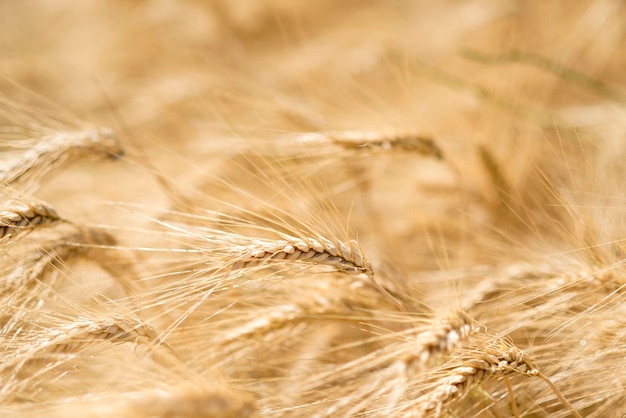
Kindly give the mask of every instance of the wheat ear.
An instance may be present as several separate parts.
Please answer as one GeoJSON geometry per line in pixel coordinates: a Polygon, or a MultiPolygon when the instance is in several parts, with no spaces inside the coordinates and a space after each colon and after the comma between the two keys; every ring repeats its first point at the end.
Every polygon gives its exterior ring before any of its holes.
{"type": "Polygon", "coordinates": [[[0,166],[0,182],[7,184],[21,183],[26,180],[41,178],[54,169],[64,164],[85,156],[100,155],[116,158],[124,154],[118,140],[110,129],[100,129],[98,130],[88,130],[72,132],[62,132],[40,138],[33,146],[9,159],[0,166]]]}
{"type": "Polygon", "coordinates": [[[443,153],[432,138],[414,133],[407,133],[387,134],[375,132],[349,131],[343,132],[328,132],[304,134],[299,136],[299,141],[307,143],[331,143],[340,146],[345,149],[352,150],[363,150],[382,151],[395,150],[419,154],[419,155],[433,157],[440,160],[443,159],[443,153]]]}
{"type": "Polygon", "coordinates": [[[126,291],[134,290],[132,284],[125,280],[113,263],[101,258],[95,250],[99,247],[111,247],[117,244],[115,238],[107,232],[90,228],[82,228],[79,232],[71,234],[54,242],[46,247],[37,250],[27,257],[8,275],[0,286],[0,295],[17,294],[25,294],[35,286],[37,282],[45,276],[46,272],[80,257],[93,258],[102,268],[113,276],[126,291]]]}
{"type": "Polygon", "coordinates": [[[448,353],[454,349],[458,344],[469,336],[473,332],[478,329],[473,326],[473,322],[466,313],[461,311],[439,321],[426,330],[419,333],[415,340],[416,344],[413,350],[402,360],[407,370],[426,365],[433,356],[448,353]]]}
{"type": "Polygon", "coordinates": [[[492,184],[495,196],[497,199],[497,207],[501,207],[503,204],[505,208],[511,204],[511,187],[509,182],[506,178],[500,164],[490,150],[485,146],[482,145],[477,147],[478,154],[482,165],[492,184]]]}
{"type": "MultiPolygon", "coordinates": [[[[416,380],[419,371],[425,367],[434,356],[446,354],[455,348],[473,332],[477,330],[473,325],[473,321],[463,312],[458,312],[436,322],[429,327],[418,332],[411,340],[404,342],[388,354],[382,350],[363,357],[357,361],[368,365],[370,369],[375,369],[376,360],[391,355],[398,355],[401,357],[375,373],[368,373],[365,378],[350,395],[339,401],[325,411],[315,416],[320,417],[329,417],[336,416],[341,411],[342,415],[349,416],[356,415],[373,408],[382,410],[388,415],[392,415],[390,411],[397,407],[402,397],[406,396],[407,391],[416,380]]],[[[338,367],[334,373],[339,372],[342,367],[338,367]]],[[[349,380],[346,376],[342,376],[344,380],[349,380]]]]}
{"type": "Polygon", "coordinates": [[[110,318],[100,319],[84,319],[49,331],[48,335],[41,337],[39,341],[44,341],[41,346],[34,348],[38,352],[44,351],[48,353],[70,353],[75,352],[84,347],[98,341],[106,341],[114,343],[131,343],[142,344],[159,342],[156,330],[144,321],[137,317],[116,315],[110,318]]]}
{"type": "Polygon", "coordinates": [[[9,354],[5,352],[0,375],[8,377],[3,383],[2,395],[6,397],[14,387],[13,383],[19,381],[18,375],[24,368],[36,366],[38,370],[36,374],[40,375],[56,365],[55,361],[59,356],[73,354],[100,341],[105,341],[110,343],[163,344],[158,337],[156,330],[138,317],[117,315],[109,318],[99,319],[84,319],[40,332],[36,332],[26,338],[33,340],[31,344],[21,344],[25,349],[9,354]],[[50,367],[41,367],[46,364],[50,367]]]}
{"type": "Polygon", "coordinates": [[[56,211],[48,204],[41,202],[20,200],[9,202],[0,211],[0,239],[6,237],[16,235],[21,232],[31,230],[61,220],[56,211]]]}
{"type": "MultiPolygon", "coordinates": [[[[569,411],[577,418],[583,418],[552,382],[535,367],[525,352],[503,340],[499,339],[492,342],[486,342],[480,348],[470,352],[470,358],[463,361],[463,365],[447,371],[446,376],[439,380],[433,390],[417,398],[418,416],[441,416],[443,410],[455,400],[462,398],[469,390],[473,386],[488,378],[506,378],[510,376],[519,375],[529,377],[535,377],[545,382],[569,411]]],[[[510,393],[510,385],[507,381],[507,387],[510,393]]]]}
{"type": "Polygon", "coordinates": [[[294,238],[288,240],[266,241],[266,240],[241,248],[241,254],[234,259],[233,269],[248,268],[272,262],[299,262],[331,266],[342,272],[352,274],[365,274],[369,277],[373,277],[374,273],[371,264],[358,249],[358,244],[352,240],[349,246],[339,241],[333,242],[327,239],[303,238],[305,239],[294,238]]]}
{"type": "Polygon", "coordinates": [[[435,388],[417,399],[418,410],[419,416],[441,416],[444,409],[455,400],[464,396],[471,387],[488,378],[495,377],[495,378],[513,375],[521,375],[531,377],[539,377],[539,371],[532,365],[524,352],[516,347],[503,345],[503,350],[489,347],[484,350],[474,352],[472,359],[466,360],[462,366],[456,367],[448,371],[447,376],[438,381],[435,388]]]}

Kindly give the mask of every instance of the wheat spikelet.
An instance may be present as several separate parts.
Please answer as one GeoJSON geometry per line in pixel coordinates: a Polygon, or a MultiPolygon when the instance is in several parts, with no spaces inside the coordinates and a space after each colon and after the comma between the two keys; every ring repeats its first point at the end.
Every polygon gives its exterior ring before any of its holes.
{"type": "Polygon", "coordinates": [[[62,220],[51,206],[42,202],[21,200],[5,203],[0,211],[0,239],[42,226],[50,224],[62,220]]]}
{"type": "MultiPolygon", "coordinates": [[[[99,130],[88,130],[72,132],[61,132],[42,137],[35,141],[21,140],[25,142],[22,146],[31,145],[22,151],[9,151],[0,165],[0,182],[10,185],[19,184],[43,178],[48,173],[64,164],[85,156],[104,156],[116,158],[124,154],[118,140],[110,129],[101,129],[99,130]]],[[[15,146],[15,141],[2,145],[15,146]]]]}
{"type": "MultiPolygon", "coordinates": [[[[276,329],[281,329],[289,325],[296,324],[304,319],[317,317],[330,312],[341,312],[340,307],[330,301],[316,304],[310,303],[307,305],[295,304],[272,307],[271,311],[264,312],[259,309],[254,311],[254,318],[240,326],[236,326],[227,332],[224,332],[222,337],[225,342],[233,342],[252,338],[258,335],[267,334],[276,329]]],[[[243,314],[241,314],[237,322],[239,322],[243,314]]]]}

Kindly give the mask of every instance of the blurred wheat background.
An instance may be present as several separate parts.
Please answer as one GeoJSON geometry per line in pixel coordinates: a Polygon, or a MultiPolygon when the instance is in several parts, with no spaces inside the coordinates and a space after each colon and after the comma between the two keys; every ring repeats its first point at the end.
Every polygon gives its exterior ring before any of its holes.
{"type": "Polygon", "coordinates": [[[626,276],[624,272],[626,117],[626,5],[622,0],[568,1],[475,0],[409,1],[167,0],[53,1],[23,0],[0,3],[0,351],[0,415],[10,417],[509,417],[626,417],[626,276]]]}

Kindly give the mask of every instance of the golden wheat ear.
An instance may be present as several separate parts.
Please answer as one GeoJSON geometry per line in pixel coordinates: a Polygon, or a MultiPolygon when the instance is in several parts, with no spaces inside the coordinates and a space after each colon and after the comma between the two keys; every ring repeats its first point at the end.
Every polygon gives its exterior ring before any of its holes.
{"type": "Polygon", "coordinates": [[[112,130],[104,128],[79,131],[60,132],[44,135],[40,138],[6,141],[1,144],[5,149],[0,156],[0,182],[6,185],[14,185],[34,183],[42,179],[52,171],[81,158],[92,156],[102,156],[117,159],[125,154],[119,141],[112,130]]]}
{"type": "Polygon", "coordinates": [[[425,376],[421,373],[429,367],[434,358],[446,356],[466,340],[473,331],[473,323],[469,317],[460,311],[447,317],[426,322],[404,331],[381,336],[382,347],[346,363],[338,365],[328,373],[315,375],[309,380],[310,384],[303,386],[304,403],[310,402],[308,396],[314,395],[316,399],[321,400],[316,417],[353,416],[363,415],[376,417],[395,416],[410,397],[413,388],[425,376]],[[403,340],[399,342],[392,342],[399,337],[403,340]],[[342,394],[338,398],[334,393],[342,394]]]}
{"type": "MultiPolygon", "coordinates": [[[[150,345],[155,350],[162,346],[170,352],[171,348],[163,344],[154,328],[142,319],[133,315],[124,315],[116,314],[110,317],[100,318],[83,318],[69,323],[58,325],[53,325],[42,323],[22,332],[13,338],[21,340],[22,344],[14,349],[9,348],[4,351],[4,360],[0,368],[0,374],[3,378],[3,388],[0,395],[6,401],[19,393],[24,383],[31,379],[40,379],[48,373],[53,371],[66,362],[72,360],[84,350],[98,344],[116,344],[127,343],[141,345],[150,345]]],[[[158,355],[155,360],[159,359],[158,355]]]]}
{"type": "Polygon", "coordinates": [[[253,244],[244,249],[241,254],[235,258],[233,269],[248,268],[267,263],[284,262],[282,263],[297,262],[331,266],[342,272],[350,274],[364,274],[372,278],[374,273],[369,262],[360,251],[358,244],[354,241],[347,245],[339,241],[333,241],[323,238],[300,238],[290,237],[290,240],[268,241],[261,241],[257,244],[253,244]]]}
{"type": "Polygon", "coordinates": [[[0,208],[0,242],[4,241],[4,239],[25,232],[30,231],[60,221],[61,219],[53,207],[45,203],[32,200],[14,200],[3,204],[0,208]]]}
{"type": "Polygon", "coordinates": [[[511,409],[516,414],[517,408],[513,394],[513,389],[507,377],[519,376],[530,377],[540,379],[550,387],[565,408],[576,418],[582,417],[550,380],[542,374],[525,352],[504,339],[493,338],[481,333],[481,337],[454,361],[460,361],[462,365],[442,369],[444,374],[440,379],[435,381],[425,393],[415,400],[417,416],[424,417],[436,417],[443,416],[444,412],[452,407],[453,403],[468,395],[471,388],[476,386],[489,379],[504,379],[511,401],[511,409]]]}
{"type": "Polygon", "coordinates": [[[80,258],[86,258],[95,262],[111,275],[126,292],[134,292],[134,286],[129,280],[129,269],[131,269],[119,254],[113,259],[108,258],[103,255],[102,250],[116,248],[117,242],[113,236],[105,231],[89,228],[79,228],[78,232],[73,231],[41,248],[37,249],[22,259],[4,279],[0,291],[0,295],[14,299],[21,297],[28,298],[34,296],[29,293],[40,283],[44,282],[46,277],[49,273],[57,271],[60,267],[80,258]]]}
{"type": "MultiPolygon", "coordinates": [[[[34,343],[28,348],[26,352],[20,353],[17,359],[24,359],[30,364],[40,362],[45,362],[56,355],[76,353],[88,346],[101,341],[112,343],[125,343],[144,344],[160,342],[156,330],[142,319],[129,315],[115,315],[109,318],[93,319],[84,318],[78,321],[51,328],[35,333],[34,343]]],[[[9,365],[8,361],[5,366],[9,365]]]]}
{"type": "Polygon", "coordinates": [[[441,160],[443,159],[443,153],[441,149],[431,137],[414,133],[394,133],[388,134],[377,132],[351,131],[345,131],[341,132],[326,132],[302,134],[297,137],[299,141],[306,144],[318,144],[322,143],[331,144],[341,147],[347,150],[358,151],[394,151],[412,153],[441,160]]]}

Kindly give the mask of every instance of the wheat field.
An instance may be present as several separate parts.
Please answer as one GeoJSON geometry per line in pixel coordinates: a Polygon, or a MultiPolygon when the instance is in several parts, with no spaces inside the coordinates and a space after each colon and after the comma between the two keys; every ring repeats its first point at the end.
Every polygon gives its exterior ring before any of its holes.
{"type": "Polygon", "coordinates": [[[534,1],[510,0],[375,1],[203,0],[108,1],[26,0],[0,2],[0,319],[0,417],[49,417],[626,417],[626,183],[626,4],[620,0],[534,1]]]}

